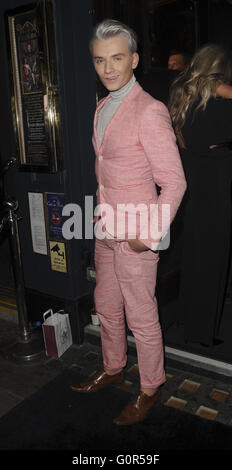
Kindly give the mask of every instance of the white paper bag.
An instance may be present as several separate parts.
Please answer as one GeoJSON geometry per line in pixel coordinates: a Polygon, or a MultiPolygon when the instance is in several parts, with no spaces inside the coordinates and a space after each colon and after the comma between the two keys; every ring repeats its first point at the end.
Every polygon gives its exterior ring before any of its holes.
{"type": "Polygon", "coordinates": [[[47,356],[60,357],[72,344],[72,336],[69,318],[68,314],[59,312],[53,313],[53,309],[50,309],[43,314],[44,321],[42,327],[45,345],[46,353],[47,356]],[[48,313],[51,316],[47,317],[48,313]]]}

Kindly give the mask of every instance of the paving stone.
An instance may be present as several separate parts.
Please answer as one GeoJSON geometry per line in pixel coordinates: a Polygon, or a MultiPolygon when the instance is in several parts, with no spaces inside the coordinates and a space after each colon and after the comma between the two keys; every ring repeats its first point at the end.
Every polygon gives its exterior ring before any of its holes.
{"type": "Polygon", "coordinates": [[[127,372],[133,375],[139,375],[139,370],[137,362],[136,364],[135,364],[127,370],[127,372]]]}
{"type": "Polygon", "coordinates": [[[198,389],[200,387],[200,383],[192,381],[188,379],[185,379],[179,387],[179,389],[184,390],[191,393],[195,393],[198,389]]]}
{"type": "Polygon", "coordinates": [[[229,395],[229,393],[223,390],[213,389],[211,393],[210,394],[210,398],[216,401],[223,402],[225,402],[227,399],[229,395]]]}
{"type": "Polygon", "coordinates": [[[169,373],[166,373],[166,380],[169,381],[173,378],[173,375],[169,373]]]}
{"type": "Polygon", "coordinates": [[[185,406],[187,402],[186,400],[182,400],[182,399],[172,396],[171,396],[166,403],[166,405],[177,409],[183,409],[185,406]]]}
{"type": "Polygon", "coordinates": [[[202,406],[204,405],[200,406],[196,413],[196,415],[201,416],[199,417],[205,418],[210,420],[214,420],[216,417],[218,413],[218,411],[204,406],[202,406]]]}
{"type": "Polygon", "coordinates": [[[134,386],[133,382],[131,382],[127,380],[126,380],[121,384],[120,384],[115,387],[122,390],[126,390],[127,391],[132,392],[134,388],[134,386]]]}

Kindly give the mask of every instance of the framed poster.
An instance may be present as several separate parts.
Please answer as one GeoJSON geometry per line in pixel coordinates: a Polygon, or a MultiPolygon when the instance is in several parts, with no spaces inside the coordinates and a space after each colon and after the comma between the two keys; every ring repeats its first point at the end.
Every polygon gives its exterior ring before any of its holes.
{"type": "Polygon", "coordinates": [[[12,89],[11,97],[14,128],[18,150],[18,161],[20,169],[36,172],[56,172],[62,169],[62,151],[58,85],[57,74],[55,40],[52,4],[51,0],[40,0],[36,3],[7,13],[8,36],[9,42],[9,60],[12,89]]]}
{"type": "Polygon", "coordinates": [[[63,241],[62,228],[65,219],[62,215],[64,204],[64,193],[45,193],[44,195],[45,201],[45,205],[47,225],[47,231],[49,240],[57,240],[63,241]]]}

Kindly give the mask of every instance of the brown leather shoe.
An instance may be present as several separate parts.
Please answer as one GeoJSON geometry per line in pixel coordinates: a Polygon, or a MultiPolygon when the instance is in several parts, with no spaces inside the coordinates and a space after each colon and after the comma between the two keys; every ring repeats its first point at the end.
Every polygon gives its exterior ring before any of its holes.
{"type": "Polygon", "coordinates": [[[90,381],[76,385],[71,385],[71,389],[75,391],[87,393],[94,392],[98,390],[108,386],[112,384],[119,384],[123,382],[124,378],[124,374],[123,370],[116,374],[112,375],[107,374],[104,370],[99,372],[90,380],[90,381]]]}
{"type": "Polygon", "coordinates": [[[113,420],[114,423],[120,425],[126,425],[135,423],[143,420],[147,415],[149,411],[155,403],[159,400],[160,396],[160,392],[161,391],[157,390],[154,395],[150,396],[141,391],[139,393],[137,397],[130,402],[126,406],[118,417],[113,420]]]}

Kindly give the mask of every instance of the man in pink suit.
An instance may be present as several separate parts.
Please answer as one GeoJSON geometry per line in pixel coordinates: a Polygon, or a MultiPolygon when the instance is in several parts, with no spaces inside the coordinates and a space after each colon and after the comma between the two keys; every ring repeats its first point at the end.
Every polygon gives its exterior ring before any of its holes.
{"type": "Polygon", "coordinates": [[[95,217],[95,259],[96,273],[95,306],[100,322],[104,370],[99,372],[88,382],[71,386],[75,391],[90,393],[112,384],[118,384],[123,381],[123,370],[127,362],[127,348],[124,309],[128,326],[133,333],[136,344],[140,377],[140,389],[137,396],[126,406],[114,421],[117,425],[130,424],[143,420],[160,395],[159,386],[165,382],[164,360],[162,336],[158,315],[155,291],[159,244],[175,215],[186,188],[186,183],[168,111],[164,104],[147,94],[136,81],[133,71],[137,66],[139,58],[135,33],[127,26],[115,20],[105,20],[96,27],[91,43],[91,49],[96,72],[109,93],[97,106],[94,122],[93,144],[96,154],[96,173],[98,184],[98,217],[95,217]],[[157,222],[162,224],[161,233],[156,226],[155,234],[152,230],[157,222]],[[163,207],[169,208],[168,217],[163,216],[163,207]],[[135,223],[131,223],[131,215],[135,216],[135,223]],[[161,189],[157,195],[156,183],[161,189]],[[140,208],[140,218],[135,209],[140,208]],[[126,221],[122,220],[126,213],[126,221]]]}

